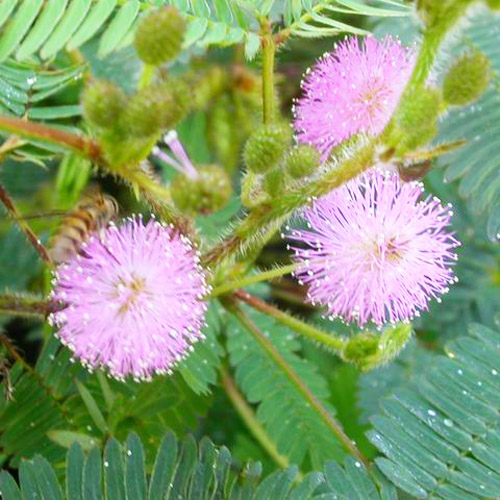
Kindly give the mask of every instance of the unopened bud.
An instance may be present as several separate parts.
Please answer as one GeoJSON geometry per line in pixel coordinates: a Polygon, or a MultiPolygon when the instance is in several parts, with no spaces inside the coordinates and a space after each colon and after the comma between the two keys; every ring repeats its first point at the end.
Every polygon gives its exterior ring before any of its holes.
{"type": "Polygon", "coordinates": [[[134,41],[134,45],[139,58],[146,63],[151,65],[158,66],[174,59],[180,52],[186,28],[186,21],[175,7],[171,6],[167,6],[150,11],[140,22],[135,34],[134,41]]]}
{"type": "Polygon", "coordinates": [[[104,81],[97,81],[87,86],[84,90],[82,98],[83,110],[84,116],[92,123],[97,126],[104,128],[113,128],[118,122],[125,105],[126,97],[123,91],[116,85],[110,82],[104,81]]]}
{"type": "Polygon", "coordinates": [[[276,168],[266,173],[264,181],[265,190],[271,197],[275,197],[281,194],[282,190],[284,177],[282,169],[276,168]]]}
{"type": "Polygon", "coordinates": [[[251,135],[245,146],[244,153],[244,162],[248,169],[256,173],[264,173],[274,168],[283,156],[291,141],[291,128],[286,124],[272,124],[274,125],[263,126],[251,135]]]}
{"type": "Polygon", "coordinates": [[[397,112],[397,121],[400,128],[406,133],[414,133],[428,127],[430,123],[434,123],[437,119],[441,110],[442,104],[442,99],[440,91],[435,88],[422,87],[417,89],[412,92],[411,96],[406,96],[402,99],[400,107],[397,112]]]}
{"type": "Polygon", "coordinates": [[[199,178],[190,178],[183,174],[177,175],[171,183],[171,194],[176,207],[183,212],[190,215],[207,214],[217,211],[225,205],[229,199],[232,193],[232,188],[231,181],[226,171],[221,167],[217,165],[206,165],[198,167],[199,178]]]}
{"type": "Polygon", "coordinates": [[[373,333],[361,333],[354,336],[350,337],[342,352],[342,356],[346,361],[351,362],[359,366],[361,366],[366,358],[373,355],[377,352],[379,340],[379,336],[373,333]]]}
{"type": "Polygon", "coordinates": [[[320,154],[314,147],[307,145],[299,145],[299,146],[291,150],[288,154],[285,161],[285,166],[286,170],[291,177],[297,179],[308,176],[316,170],[320,163],[320,154]]]}
{"type": "Polygon", "coordinates": [[[454,105],[464,105],[478,98],[486,88],[490,80],[491,73],[489,59],[481,52],[476,51],[463,54],[453,65],[445,77],[443,85],[443,95],[447,103],[454,105]]]}

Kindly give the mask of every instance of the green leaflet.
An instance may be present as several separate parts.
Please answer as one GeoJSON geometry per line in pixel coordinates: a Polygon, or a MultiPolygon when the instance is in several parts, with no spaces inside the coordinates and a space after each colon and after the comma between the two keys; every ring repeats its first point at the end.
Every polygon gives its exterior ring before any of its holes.
{"type": "Polygon", "coordinates": [[[403,384],[391,397],[382,401],[381,406],[382,411],[371,419],[374,429],[368,433],[369,440],[386,456],[375,461],[383,472],[394,484],[417,498],[492,498],[500,496],[500,436],[499,432],[500,426],[500,332],[481,325],[471,324],[469,330],[471,335],[460,337],[449,343],[446,348],[447,356],[438,355],[413,382],[403,384]]]}
{"type": "MultiPolygon", "coordinates": [[[[269,356],[241,325],[231,316],[227,328],[228,342],[227,347],[230,354],[231,363],[235,368],[235,379],[250,403],[258,403],[257,418],[262,422],[281,453],[288,456],[292,463],[301,464],[307,455],[315,466],[324,463],[325,459],[340,458],[343,453],[336,438],[310,406],[305,401],[301,394],[269,356]],[[291,435],[295,436],[292,441],[291,435]]],[[[334,409],[326,403],[328,392],[325,381],[313,364],[299,357],[294,353],[301,347],[290,330],[280,325],[270,318],[245,307],[245,311],[251,319],[269,339],[285,360],[325,407],[333,413],[334,409]]]]}
{"type": "MultiPolygon", "coordinates": [[[[82,449],[77,443],[73,444],[67,455],[66,486],[66,500],[102,499],[122,500],[126,498],[155,500],[165,498],[183,498],[187,500],[232,499],[306,500],[314,498],[348,500],[396,500],[395,489],[390,485],[375,471],[376,483],[368,475],[364,467],[350,458],[343,467],[333,463],[326,464],[324,471],[313,472],[298,480],[296,467],[276,471],[265,479],[260,480],[260,466],[248,463],[240,472],[231,469],[232,460],[230,452],[225,447],[217,448],[210,439],[204,438],[198,443],[189,435],[180,443],[172,432],[168,432],[157,449],[155,464],[151,475],[147,480],[144,473],[145,467],[142,444],[136,434],[130,434],[125,444],[121,446],[115,438],[108,441],[102,458],[99,449],[95,448],[85,457],[82,449]]],[[[18,500],[22,498],[39,498],[43,500],[62,500],[62,493],[53,470],[48,462],[38,454],[34,459],[23,461],[20,472],[20,485],[5,471],[0,472],[0,488],[3,500],[18,500]]]]}

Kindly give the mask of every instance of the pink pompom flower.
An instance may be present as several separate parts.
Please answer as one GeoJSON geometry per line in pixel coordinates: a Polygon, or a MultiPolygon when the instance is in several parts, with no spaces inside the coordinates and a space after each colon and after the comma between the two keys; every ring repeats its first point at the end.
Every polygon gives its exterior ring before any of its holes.
{"type": "Polygon", "coordinates": [[[302,83],[303,94],[294,107],[294,125],[299,142],[315,146],[322,155],[323,162],[327,160],[332,148],[353,135],[362,132],[372,135],[378,135],[384,129],[396,107],[414,66],[414,53],[401,46],[400,42],[388,36],[381,41],[371,36],[365,38],[361,48],[357,37],[350,37],[338,44],[333,52],[325,54],[307,74],[302,83]]]}
{"type": "Polygon", "coordinates": [[[152,219],[145,224],[140,216],[126,219],[120,227],[110,225],[100,239],[96,234],[88,240],[80,253],[56,270],[51,297],[66,304],[66,308],[51,315],[48,320],[59,328],[57,336],[89,370],[104,366],[114,378],[122,380],[131,375],[136,380],[150,380],[153,374],[171,373],[173,367],[193,350],[193,343],[205,337],[201,334],[206,308],[204,296],[208,291],[204,273],[199,263],[199,257],[188,238],[179,234],[172,228],[152,219]]]}
{"type": "Polygon", "coordinates": [[[428,307],[429,301],[448,291],[448,285],[456,281],[451,267],[458,256],[452,250],[460,244],[448,230],[452,213],[449,205],[443,206],[438,198],[430,197],[420,200],[424,186],[418,182],[402,183],[397,174],[381,171],[374,168],[340,187],[315,202],[301,213],[309,228],[294,230],[288,236],[296,242],[293,246],[296,261],[301,264],[296,274],[301,283],[309,284],[308,297],[312,303],[326,306],[331,319],[340,318],[348,322],[357,322],[361,327],[371,320],[379,327],[385,323],[410,320],[428,307]]]}

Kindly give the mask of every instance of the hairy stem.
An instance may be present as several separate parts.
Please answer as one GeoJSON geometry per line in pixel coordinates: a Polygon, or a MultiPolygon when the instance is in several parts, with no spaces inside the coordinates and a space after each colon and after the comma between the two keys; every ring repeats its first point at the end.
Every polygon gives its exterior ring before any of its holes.
{"type": "Polygon", "coordinates": [[[0,200],[6,208],[9,214],[18,224],[21,229],[25,234],[32,245],[44,262],[49,265],[53,264],[45,247],[26,221],[22,218],[9,194],[4,187],[0,183],[0,200]]]}
{"type": "Polygon", "coordinates": [[[427,26],[424,32],[422,44],[420,48],[419,54],[409,86],[414,85],[423,85],[433,64],[439,47],[446,35],[450,30],[463,15],[467,9],[476,0],[456,0],[446,7],[442,11],[432,23],[430,26],[427,26]]]}
{"type": "Polygon", "coordinates": [[[258,420],[253,410],[239,391],[229,373],[225,367],[221,366],[220,369],[222,386],[237,412],[255,439],[271,458],[278,466],[284,468],[290,465],[287,457],[280,454],[275,445],[268,435],[263,427],[258,420]]]}
{"type": "Polygon", "coordinates": [[[104,159],[99,145],[94,141],[84,136],[71,133],[50,127],[38,122],[30,122],[14,117],[0,116],[0,130],[21,136],[27,138],[44,141],[66,148],[88,158],[95,163],[102,165],[106,163],[104,159]]]}
{"type": "Polygon", "coordinates": [[[275,44],[272,35],[268,34],[262,40],[263,51],[262,70],[262,83],[263,105],[263,122],[267,125],[273,122],[274,118],[274,72],[275,50],[275,44]]]}
{"type": "Polygon", "coordinates": [[[368,467],[369,465],[368,461],[360,451],[345,433],[340,424],[321,403],[290,366],[284,359],[280,353],[270,341],[241,309],[232,301],[227,300],[226,305],[229,309],[249,332],[275,363],[283,372],[300,393],[304,399],[317,414],[318,416],[337,438],[345,449],[368,467]]]}
{"type": "Polygon", "coordinates": [[[239,280],[215,287],[211,294],[211,297],[216,297],[227,293],[238,288],[279,277],[290,273],[297,269],[301,264],[294,263],[289,265],[267,271],[251,276],[246,277],[239,280]]]}
{"type": "Polygon", "coordinates": [[[250,251],[263,245],[263,240],[262,236],[277,231],[293,212],[312,201],[312,199],[320,197],[355,177],[374,164],[376,138],[366,145],[361,147],[349,157],[345,159],[330,169],[320,178],[294,191],[260,206],[251,211],[234,230],[230,236],[211,249],[201,258],[206,265],[217,265],[225,259],[250,251]]]}
{"type": "Polygon", "coordinates": [[[284,325],[289,327],[308,338],[325,346],[331,349],[342,351],[346,343],[346,339],[333,335],[311,325],[292,316],[269,304],[243,290],[238,290],[232,295],[255,309],[260,311],[274,318],[284,325]]]}
{"type": "Polygon", "coordinates": [[[44,319],[47,315],[62,308],[59,304],[53,301],[21,296],[2,294],[0,297],[0,314],[7,314],[15,316],[36,317],[44,319]]]}

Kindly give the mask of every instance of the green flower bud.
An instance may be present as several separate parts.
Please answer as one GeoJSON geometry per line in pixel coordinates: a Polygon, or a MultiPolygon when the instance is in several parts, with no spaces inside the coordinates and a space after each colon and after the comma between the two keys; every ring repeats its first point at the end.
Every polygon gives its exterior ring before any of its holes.
{"type": "Polygon", "coordinates": [[[224,90],[228,84],[228,74],[222,67],[214,66],[208,69],[195,83],[196,91],[194,97],[196,109],[206,109],[213,104],[217,102],[217,99],[224,90]]]}
{"type": "Polygon", "coordinates": [[[361,333],[354,336],[350,337],[342,352],[342,356],[345,360],[353,363],[359,366],[363,364],[363,362],[368,356],[372,356],[377,352],[379,341],[379,336],[373,333],[361,333]]]}
{"type": "Polygon", "coordinates": [[[407,96],[401,101],[401,105],[397,113],[397,121],[400,128],[406,133],[412,134],[429,126],[429,123],[436,122],[442,107],[442,99],[439,89],[423,87],[413,90],[411,96],[407,96]]]}
{"type": "Polygon", "coordinates": [[[225,205],[229,199],[232,193],[232,187],[230,178],[224,169],[217,165],[207,165],[198,167],[199,178],[193,180],[182,174],[177,175],[172,182],[170,187],[173,200],[177,208],[188,215],[207,214],[217,211],[225,205]]]}
{"type": "Polygon", "coordinates": [[[297,179],[308,176],[316,170],[320,163],[320,154],[314,147],[307,145],[300,145],[290,151],[285,161],[285,166],[286,170],[291,177],[297,179]]]}
{"type": "Polygon", "coordinates": [[[139,58],[147,64],[158,66],[174,59],[180,52],[186,27],[186,21],[175,7],[167,6],[150,11],[140,22],[135,34],[134,41],[134,45],[139,58]]]}
{"type": "Polygon", "coordinates": [[[443,96],[447,103],[454,105],[464,105],[478,98],[486,88],[490,80],[491,73],[489,60],[479,51],[464,53],[453,65],[450,69],[444,80],[443,87],[443,96]]]}
{"type": "Polygon", "coordinates": [[[256,173],[264,173],[270,170],[277,165],[290,143],[291,139],[291,128],[286,124],[274,124],[267,126],[263,126],[251,135],[245,146],[244,153],[244,162],[248,169],[256,173]]]}
{"type": "Polygon", "coordinates": [[[126,108],[124,115],[124,124],[127,130],[133,135],[140,137],[150,136],[161,130],[172,128],[184,117],[189,108],[191,96],[189,87],[183,81],[172,79],[168,81],[152,85],[141,90],[131,98],[126,108]]]}
{"type": "Polygon", "coordinates": [[[125,105],[126,97],[122,89],[110,82],[104,81],[97,81],[85,87],[82,98],[83,110],[84,116],[92,123],[97,126],[104,128],[113,128],[118,122],[125,105]]]}
{"type": "Polygon", "coordinates": [[[284,177],[282,169],[276,168],[266,173],[264,181],[265,190],[270,197],[275,197],[282,194],[282,190],[284,177]]]}

